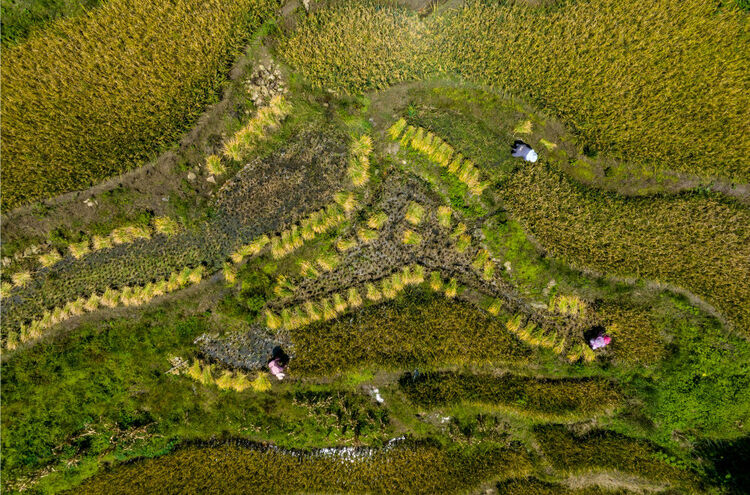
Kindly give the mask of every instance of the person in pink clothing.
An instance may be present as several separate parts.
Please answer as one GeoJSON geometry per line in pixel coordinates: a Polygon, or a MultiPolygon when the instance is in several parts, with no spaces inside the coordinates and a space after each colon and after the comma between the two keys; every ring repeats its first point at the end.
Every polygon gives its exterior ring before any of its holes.
{"type": "Polygon", "coordinates": [[[269,371],[279,380],[283,380],[285,376],[284,371],[289,361],[289,356],[284,352],[280,346],[275,346],[272,352],[272,357],[268,364],[269,371]]]}
{"type": "Polygon", "coordinates": [[[277,379],[281,380],[285,377],[285,373],[283,372],[284,368],[280,365],[279,359],[274,359],[268,363],[269,370],[277,379]]]}
{"type": "Polygon", "coordinates": [[[589,341],[591,348],[594,350],[607,346],[611,341],[611,337],[605,334],[601,334],[595,338],[594,338],[589,341]]]}

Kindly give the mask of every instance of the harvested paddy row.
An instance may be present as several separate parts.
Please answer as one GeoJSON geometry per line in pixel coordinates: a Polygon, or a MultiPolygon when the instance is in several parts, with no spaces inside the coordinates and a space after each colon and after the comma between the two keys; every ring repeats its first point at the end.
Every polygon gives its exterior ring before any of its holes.
{"type": "Polygon", "coordinates": [[[242,180],[226,184],[216,199],[218,214],[213,221],[202,225],[194,231],[184,231],[169,237],[160,236],[115,246],[111,249],[95,251],[79,259],[69,256],[49,268],[41,270],[29,283],[12,291],[3,303],[3,328],[6,332],[42,315],[48,309],[62,306],[79,298],[88,298],[93,294],[103,295],[107,290],[128,286],[140,286],[169,277],[170,273],[189,267],[205,266],[208,273],[215,272],[237,247],[268,231],[282,230],[332,199],[333,189],[345,174],[343,153],[338,156],[336,144],[321,135],[306,134],[276,157],[246,167],[242,180]],[[317,155],[309,152],[317,147],[329,149],[329,155],[317,155]],[[284,180],[279,180],[279,170],[283,171],[284,180]],[[253,170],[249,177],[247,170],[253,170]]]}
{"type": "MultiPolygon", "coordinates": [[[[550,155],[550,164],[541,163],[529,164],[516,170],[477,161],[481,170],[492,169],[494,174],[500,174],[493,191],[502,201],[512,217],[519,221],[540,246],[573,266],[606,274],[651,279],[683,288],[706,300],[715,307],[741,332],[748,327],[747,302],[750,298],[747,284],[742,283],[750,276],[746,260],[750,259],[750,229],[750,213],[745,206],[716,194],[685,193],[677,196],[660,196],[644,198],[624,198],[614,194],[595,191],[577,184],[555,168],[556,157],[550,155]]],[[[472,150],[480,152],[476,143],[464,138],[469,135],[490,141],[500,138],[485,125],[484,132],[475,129],[471,132],[461,126],[480,125],[485,121],[481,113],[479,118],[457,122],[451,131],[453,138],[450,144],[459,151],[472,150]]],[[[439,120],[440,110],[422,114],[413,121],[442,130],[448,128],[439,120]]],[[[476,97],[474,91],[461,92],[453,90],[449,99],[465,103],[476,97]]],[[[401,142],[412,146],[413,137],[401,142]]],[[[445,92],[433,92],[444,97],[445,92]]]]}

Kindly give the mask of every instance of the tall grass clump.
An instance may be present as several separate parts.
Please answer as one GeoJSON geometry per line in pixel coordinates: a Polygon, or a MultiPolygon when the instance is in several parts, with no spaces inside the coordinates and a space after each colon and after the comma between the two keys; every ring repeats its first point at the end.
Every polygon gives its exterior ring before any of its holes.
{"type": "Polygon", "coordinates": [[[97,181],[140,164],[174,141],[182,131],[194,121],[219,88],[225,69],[249,31],[256,29],[278,4],[277,0],[180,0],[169,2],[158,0],[112,0],[82,16],[54,22],[21,45],[4,50],[2,69],[2,103],[3,125],[2,154],[3,207],[9,207],[88,186],[97,181]]]}

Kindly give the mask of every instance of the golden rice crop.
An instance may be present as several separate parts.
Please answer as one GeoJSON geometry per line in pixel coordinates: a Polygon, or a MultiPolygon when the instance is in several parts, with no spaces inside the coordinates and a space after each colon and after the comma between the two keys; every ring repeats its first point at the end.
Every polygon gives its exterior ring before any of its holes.
{"type": "MultiPolygon", "coordinates": [[[[750,119],[750,93],[747,76],[750,71],[750,52],[744,48],[750,35],[745,14],[734,2],[712,3],[699,0],[585,0],[564,3],[553,8],[539,8],[528,2],[491,2],[487,0],[469,0],[458,10],[441,17],[420,18],[402,9],[365,2],[343,2],[314,13],[282,43],[281,51],[288,61],[317,87],[357,93],[439,73],[457,72],[468,79],[512,91],[557,114],[579,134],[589,150],[602,151],[631,163],[638,172],[650,177],[664,168],[702,175],[716,175],[740,182],[750,181],[750,138],[745,130],[750,119]]],[[[404,131],[403,145],[415,136],[415,131],[400,120],[391,130],[392,138],[404,131]]],[[[518,132],[531,132],[531,123],[521,123],[518,132]]],[[[438,145],[432,154],[442,154],[438,145]]]]}
{"type": "Polygon", "coordinates": [[[541,163],[531,164],[513,176],[501,193],[510,211],[539,242],[553,254],[578,267],[589,267],[606,273],[658,280],[682,287],[704,298],[716,307],[741,331],[747,332],[750,327],[750,287],[747,283],[750,254],[750,212],[738,204],[715,195],[682,195],[675,197],[645,198],[626,198],[583,188],[541,163]]]}
{"type": "Polygon", "coordinates": [[[343,92],[359,92],[370,89],[381,89],[398,82],[422,76],[435,71],[437,64],[431,66],[426,60],[434,59],[430,41],[432,35],[429,22],[419,18],[417,14],[406,9],[377,5],[372,1],[358,2],[340,2],[329,8],[321,9],[311,15],[280,44],[280,53],[315,86],[343,92]]]}
{"type": "Polygon", "coordinates": [[[82,16],[56,21],[38,32],[23,44],[4,50],[2,68],[2,103],[3,125],[2,154],[3,208],[87,186],[107,176],[121,172],[142,162],[175,140],[181,131],[195,119],[222,82],[222,72],[250,28],[256,28],[279,3],[275,0],[181,0],[166,2],[159,0],[112,0],[82,16]]]}
{"type": "Polygon", "coordinates": [[[439,50],[450,59],[449,65],[472,79],[515,91],[554,111],[576,130],[593,149],[613,154],[649,170],[666,168],[699,174],[713,174],[744,182],[750,180],[750,139],[745,130],[750,117],[750,97],[747,75],[750,70],[750,52],[742,48],[749,36],[746,15],[732,1],[719,6],[699,0],[582,0],[551,9],[537,9],[524,2],[493,2],[470,0],[455,17],[446,19],[439,50]]]}

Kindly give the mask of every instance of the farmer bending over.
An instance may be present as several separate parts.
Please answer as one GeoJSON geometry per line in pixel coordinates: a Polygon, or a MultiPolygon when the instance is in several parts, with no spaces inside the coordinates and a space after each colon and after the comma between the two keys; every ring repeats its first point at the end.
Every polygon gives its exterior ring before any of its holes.
{"type": "Polygon", "coordinates": [[[515,140],[511,152],[512,156],[522,158],[527,161],[533,163],[537,161],[538,156],[536,152],[532,149],[530,145],[521,140],[515,140]]]}
{"type": "Polygon", "coordinates": [[[284,370],[289,362],[289,356],[284,352],[280,346],[275,346],[272,352],[272,357],[268,364],[268,367],[270,371],[277,379],[282,380],[285,376],[284,370]]]}

